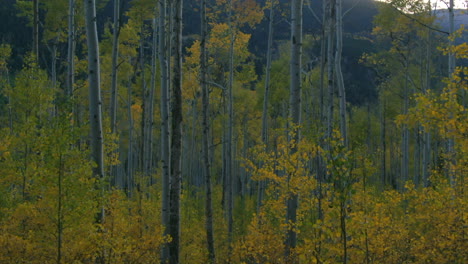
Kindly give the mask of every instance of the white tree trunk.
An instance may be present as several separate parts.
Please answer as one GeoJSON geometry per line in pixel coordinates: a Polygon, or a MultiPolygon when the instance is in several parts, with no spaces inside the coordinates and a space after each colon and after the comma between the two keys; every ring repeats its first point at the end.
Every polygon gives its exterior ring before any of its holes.
{"type": "MultiPolygon", "coordinates": [[[[290,138],[294,143],[294,144],[290,151],[293,153],[297,151],[297,145],[300,139],[300,131],[299,126],[301,122],[301,96],[302,80],[301,76],[302,58],[302,20],[303,0],[293,0],[291,7],[291,51],[290,74],[290,100],[289,109],[291,122],[292,134],[292,138],[290,138]]],[[[298,259],[293,250],[295,249],[297,242],[297,234],[295,230],[297,219],[298,195],[291,193],[287,201],[287,210],[286,219],[288,223],[292,225],[287,231],[285,252],[286,262],[291,263],[297,263],[298,259]]]]}
{"type": "MultiPolygon", "coordinates": [[[[94,170],[94,176],[100,180],[104,179],[104,150],[102,124],[102,105],[100,85],[99,47],[96,20],[95,0],[84,0],[85,6],[86,29],[88,52],[88,70],[89,92],[89,110],[91,130],[90,134],[91,138],[91,153],[93,161],[97,164],[94,170]]],[[[98,222],[102,223],[104,219],[104,210],[102,206],[101,212],[98,218],[98,222]]]]}

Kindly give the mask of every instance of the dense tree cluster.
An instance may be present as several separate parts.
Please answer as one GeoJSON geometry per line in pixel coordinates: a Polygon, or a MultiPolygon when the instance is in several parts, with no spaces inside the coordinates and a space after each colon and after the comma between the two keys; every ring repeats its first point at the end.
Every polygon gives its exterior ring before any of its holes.
{"type": "Polygon", "coordinates": [[[13,33],[0,40],[0,251],[0,263],[465,263],[468,259],[468,201],[465,177],[468,173],[468,118],[467,103],[468,49],[465,28],[455,28],[453,0],[448,5],[449,29],[438,26],[435,12],[430,4],[409,0],[366,3],[376,10],[372,26],[359,32],[347,21],[361,1],[203,0],[199,1],[165,0],[21,0],[8,2],[0,10],[16,10],[7,21],[27,21],[26,26],[14,25],[29,37],[15,38],[13,33]]]}

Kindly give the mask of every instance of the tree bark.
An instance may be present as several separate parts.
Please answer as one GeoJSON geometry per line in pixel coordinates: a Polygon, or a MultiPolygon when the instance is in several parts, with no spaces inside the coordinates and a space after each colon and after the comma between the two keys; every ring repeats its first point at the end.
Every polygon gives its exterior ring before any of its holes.
{"type": "MultiPolygon", "coordinates": [[[[289,107],[290,111],[290,115],[292,132],[292,137],[290,138],[292,146],[290,150],[291,154],[297,152],[297,144],[299,144],[300,136],[301,110],[301,96],[302,80],[301,76],[302,56],[302,18],[303,0],[293,0],[291,7],[291,51],[290,74],[290,103],[289,107]]],[[[297,234],[295,230],[297,219],[298,195],[292,192],[291,192],[287,200],[287,210],[286,219],[289,227],[287,232],[286,241],[285,256],[288,263],[297,263],[298,259],[295,253],[293,252],[297,243],[297,234]]],[[[290,175],[288,175],[288,181],[289,179],[290,175]]]]}
{"type": "Polygon", "coordinates": [[[173,77],[172,81],[173,85],[172,102],[172,125],[170,171],[171,180],[170,197],[169,233],[172,239],[169,245],[169,264],[175,264],[179,263],[180,239],[180,203],[181,181],[181,158],[182,124],[182,41],[182,0],[175,0],[174,39],[174,60],[173,77]]]}

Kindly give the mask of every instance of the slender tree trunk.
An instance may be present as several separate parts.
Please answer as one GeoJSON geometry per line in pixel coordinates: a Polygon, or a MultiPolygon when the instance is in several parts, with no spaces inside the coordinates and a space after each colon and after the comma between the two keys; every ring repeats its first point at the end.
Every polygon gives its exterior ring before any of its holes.
{"type": "Polygon", "coordinates": [[[233,103],[233,93],[234,71],[234,50],[235,38],[233,24],[233,7],[232,0],[229,0],[229,12],[228,19],[230,39],[229,56],[229,77],[227,91],[227,108],[228,112],[227,127],[226,150],[226,181],[227,195],[226,199],[227,205],[227,213],[228,229],[229,243],[231,244],[232,240],[233,220],[233,185],[234,181],[233,166],[233,124],[234,120],[233,103]]]}
{"type": "MultiPolygon", "coordinates": [[[[454,15],[455,17],[454,10],[454,0],[450,0],[449,3],[449,32],[451,36],[454,32],[455,31],[454,26],[454,15]]],[[[455,55],[453,52],[449,52],[448,59],[448,73],[450,78],[455,69],[456,64],[455,55]]],[[[450,40],[449,45],[451,46],[454,44],[452,40],[450,40]]]]}
{"type": "MultiPolygon", "coordinates": [[[[101,181],[104,177],[104,153],[102,122],[102,105],[100,85],[100,75],[99,52],[98,38],[96,20],[95,0],[84,0],[85,6],[86,29],[88,52],[88,70],[89,92],[89,109],[91,128],[90,134],[91,138],[91,155],[93,160],[96,164],[96,168],[94,170],[94,176],[101,181]]],[[[101,206],[101,211],[97,219],[99,223],[103,223],[104,217],[104,208],[101,206]]]]}
{"type": "MultiPolygon", "coordinates": [[[[290,101],[289,105],[290,113],[292,138],[290,138],[293,144],[290,150],[291,154],[297,152],[297,144],[299,144],[300,136],[301,110],[301,98],[302,80],[301,76],[302,58],[302,18],[303,0],[293,0],[291,7],[291,51],[290,74],[290,101]]],[[[296,254],[294,251],[296,247],[297,241],[296,225],[297,219],[298,195],[292,192],[291,192],[287,200],[287,211],[286,218],[288,225],[292,225],[288,228],[285,246],[286,244],[285,252],[287,263],[297,263],[298,259],[296,254]]],[[[291,175],[288,175],[288,180],[290,180],[291,175]]]]}
{"type": "Polygon", "coordinates": [[[206,197],[205,204],[205,221],[207,241],[207,247],[209,259],[209,263],[214,264],[216,262],[214,243],[213,218],[212,197],[211,171],[211,167],[209,155],[209,134],[210,130],[209,117],[209,106],[210,102],[207,81],[208,60],[206,44],[207,38],[207,26],[208,24],[206,14],[206,0],[201,0],[201,58],[200,57],[201,65],[201,75],[202,97],[202,116],[203,136],[202,140],[203,162],[204,169],[206,197]]]}
{"type": "MultiPolygon", "coordinates": [[[[168,227],[169,223],[169,199],[170,177],[170,151],[169,142],[170,138],[169,131],[169,96],[168,61],[166,56],[167,52],[166,25],[167,20],[166,15],[167,4],[166,0],[161,0],[159,3],[159,60],[161,76],[160,84],[161,88],[160,106],[161,124],[161,150],[162,184],[162,224],[164,228],[164,234],[165,236],[169,235],[169,231],[168,227]]],[[[167,244],[162,245],[161,258],[161,263],[166,263],[169,258],[169,249],[167,244]]]]}
{"type": "Polygon", "coordinates": [[[39,0],[33,0],[33,54],[36,56],[36,60],[38,63],[39,59],[39,0]]]}
{"type": "Polygon", "coordinates": [[[62,254],[63,232],[63,196],[63,181],[64,165],[62,159],[62,153],[60,153],[59,158],[59,170],[57,182],[58,188],[58,196],[57,217],[57,264],[61,264],[62,262],[62,254]]]}
{"type": "Polygon", "coordinates": [[[386,155],[387,150],[386,139],[386,126],[385,111],[385,107],[386,103],[385,102],[385,97],[384,99],[382,95],[382,101],[380,111],[381,131],[381,144],[382,148],[381,167],[381,174],[382,190],[384,189],[387,182],[387,177],[386,173],[387,169],[387,165],[386,161],[387,153],[386,155]]]}
{"type": "Polygon", "coordinates": [[[118,71],[119,44],[120,24],[120,0],[114,0],[113,21],[113,35],[112,58],[112,67],[111,86],[111,90],[110,113],[110,123],[111,133],[116,133],[116,121],[117,105],[118,87],[117,83],[118,71]]]}
{"type": "MultiPolygon", "coordinates": [[[[454,0],[450,0],[449,5],[449,30],[450,36],[454,33],[455,29],[454,28],[454,0]]],[[[455,70],[456,64],[455,54],[453,52],[449,52],[448,57],[448,73],[450,79],[455,70]]],[[[449,138],[447,141],[447,152],[449,157],[448,160],[449,163],[453,164],[455,161],[453,157],[454,153],[454,145],[455,143],[453,138],[449,138]]],[[[450,181],[451,186],[454,186],[455,182],[453,172],[450,172],[451,168],[447,168],[447,175],[450,181]]],[[[449,46],[453,46],[454,45],[454,41],[450,38],[449,46]]]]}
{"type": "Polygon", "coordinates": [[[348,145],[347,125],[346,116],[346,95],[343,76],[341,67],[342,49],[343,42],[342,37],[343,33],[342,12],[342,0],[336,0],[336,45],[335,62],[335,66],[336,78],[338,86],[339,101],[340,109],[340,130],[344,145],[347,147],[348,145]]]}
{"type": "MultiPolygon", "coordinates": [[[[402,191],[404,188],[405,183],[408,179],[409,171],[409,130],[408,126],[404,123],[402,130],[402,156],[401,173],[401,177],[399,185],[399,189],[402,191]]],[[[403,113],[405,116],[408,112],[409,106],[409,89],[408,85],[409,75],[409,63],[408,61],[409,57],[409,53],[405,61],[405,77],[403,105],[403,113]]]]}
{"type": "Polygon", "coordinates": [[[170,169],[171,173],[170,205],[169,228],[169,234],[172,239],[169,244],[169,264],[175,264],[179,263],[180,239],[180,203],[181,181],[181,158],[182,122],[182,38],[182,0],[175,0],[174,41],[175,46],[174,53],[173,83],[172,104],[172,119],[171,152],[171,165],[170,169]]]}
{"type": "MultiPolygon", "coordinates": [[[[431,157],[431,133],[425,128],[423,128],[423,137],[422,142],[423,140],[422,161],[422,183],[423,187],[428,187],[429,169],[431,157]]],[[[426,94],[430,90],[431,84],[431,79],[430,75],[431,69],[431,50],[432,38],[431,31],[432,30],[428,29],[428,38],[427,43],[425,61],[426,59],[425,75],[425,79],[423,87],[423,93],[426,94]]]]}
{"type": "Polygon", "coordinates": [[[153,175],[152,177],[153,169],[153,137],[154,115],[154,100],[156,87],[157,63],[156,63],[158,55],[158,44],[157,40],[158,28],[157,20],[155,17],[153,20],[153,30],[152,49],[151,72],[151,81],[149,93],[148,103],[147,128],[147,140],[146,144],[148,148],[147,150],[146,165],[146,170],[150,177],[150,185],[153,184],[153,175]]]}
{"type": "Polygon", "coordinates": [[[325,106],[324,97],[325,99],[324,90],[325,75],[326,57],[326,45],[327,41],[326,36],[327,8],[327,2],[322,0],[322,15],[321,26],[320,55],[320,79],[319,83],[320,109],[320,116],[322,123],[322,130],[326,124],[324,123],[326,119],[325,110],[325,106]]]}
{"type": "MultiPolygon", "coordinates": [[[[263,103],[262,116],[262,141],[266,148],[268,144],[268,111],[270,87],[270,81],[272,53],[273,36],[274,12],[274,1],[272,0],[270,2],[269,19],[268,32],[267,55],[267,61],[265,75],[265,82],[264,86],[265,90],[263,103]]],[[[260,211],[260,208],[262,204],[265,185],[267,184],[264,180],[258,182],[257,212],[257,216],[260,211]]]]}
{"type": "Polygon", "coordinates": [[[52,88],[54,88],[55,89],[57,85],[57,48],[58,42],[57,44],[57,39],[54,39],[53,42],[51,50],[52,55],[51,58],[51,72],[52,88]]]}
{"type": "Polygon", "coordinates": [[[69,0],[68,23],[68,37],[67,60],[67,87],[66,94],[69,99],[73,94],[74,79],[75,75],[74,76],[75,66],[74,60],[75,52],[75,24],[74,20],[75,6],[75,0],[69,0]]]}
{"type": "Polygon", "coordinates": [[[140,151],[139,167],[143,174],[143,175],[147,176],[148,174],[146,170],[146,162],[147,162],[146,158],[148,150],[148,146],[146,145],[147,139],[147,123],[148,107],[149,103],[148,101],[149,93],[149,89],[146,81],[145,62],[145,56],[146,58],[145,49],[145,41],[144,22],[141,27],[140,36],[139,61],[140,68],[141,72],[142,88],[142,99],[141,97],[142,105],[142,114],[141,121],[140,125],[141,125],[140,151]]]}
{"type": "Polygon", "coordinates": [[[334,34],[335,22],[336,15],[335,14],[335,6],[336,0],[330,0],[328,3],[328,21],[327,25],[328,29],[327,35],[328,33],[327,58],[327,67],[328,89],[328,110],[327,117],[328,115],[327,122],[327,138],[330,140],[332,136],[333,127],[334,103],[334,81],[333,63],[332,65],[333,59],[333,52],[334,44],[333,38],[334,34]]]}
{"type": "Polygon", "coordinates": [[[127,103],[128,123],[129,127],[128,136],[128,143],[127,166],[127,175],[126,179],[125,184],[126,193],[128,197],[132,197],[133,187],[133,171],[134,173],[133,166],[133,154],[134,156],[133,149],[133,131],[134,125],[131,105],[132,107],[132,84],[129,78],[128,82],[127,93],[127,103]]]}

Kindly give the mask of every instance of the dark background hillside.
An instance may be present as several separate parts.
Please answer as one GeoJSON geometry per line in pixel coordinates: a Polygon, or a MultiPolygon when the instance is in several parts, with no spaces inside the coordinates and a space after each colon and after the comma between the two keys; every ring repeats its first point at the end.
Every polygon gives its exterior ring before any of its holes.
{"type": "MultiPolygon", "coordinates": [[[[343,20],[344,26],[343,68],[347,92],[347,99],[351,104],[360,105],[370,101],[374,101],[376,97],[376,92],[373,74],[372,70],[360,64],[359,59],[364,52],[372,52],[378,49],[369,39],[373,24],[373,18],[378,12],[375,1],[370,0],[345,0],[343,10],[347,13],[343,20]]],[[[12,44],[14,53],[11,62],[13,70],[21,68],[23,55],[31,49],[31,29],[26,18],[17,16],[19,12],[15,7],[15,0],[2,0],[0,7],[0,42],[12,44]]],[[[267,31],[268,21],[265,19],[254,28],[245,28],[244,31],[251,34],[250,51],[254,54],[257,74],[261,76],[264,70],[267,40],[267,31]]],[[[185,46],[189,46],[199,33],[199,9],[197,1],[184,1],[184,26],[185,46]]],[[[286,43],[289,39],[289,26],[287,19],[289,8],[289,1],[281,0],[275,17],[278,21],[275,25],[274,37],[276,50],[281,43],[286,43]],[[280,11],[285,14],[281,18],[280,11]]],[[[321,22],[314,18],[307,6],[304,6],[304,30],[305,34],[317,39],[321,36],[321,22]]],[[[112,17],[112,1],[100,0],[101,8],[98,13],[100,32],[103,32],[104,22],[110,22],[112,17]]],[[[314,46],[306,49],[305,55],[309,58],[318,57],[320,49],[316,41],[314,46]]],[[[439,22],[442,28],[446,29],[448,25],[446,11],[442,10],[435,13],[440,17],[439,22]]],[[[458,11],[456,21],[457,28],[468,21],[468,15],[458,11]]],[[[320,19],[322,15],[321,8],[322,0],[312,2],[312,9],[320,19]]],[[[131,2],[127,0],[123,2],[124,10],[130,8],[131,2]]],[[[258,0],[263,7],[265,0],[258,0]]],[[[46,58],[41,58],[45,65],[47,65],[46,58]]],[[[48,52],[45,47],[40,47],[44,52],[48,52]]],[[[313,67],[317,65],[309,65],[313,67]]]]}

